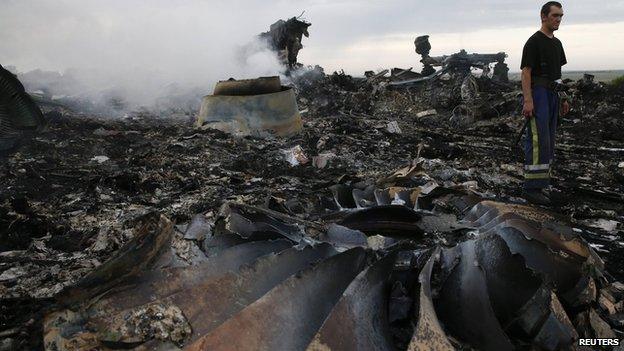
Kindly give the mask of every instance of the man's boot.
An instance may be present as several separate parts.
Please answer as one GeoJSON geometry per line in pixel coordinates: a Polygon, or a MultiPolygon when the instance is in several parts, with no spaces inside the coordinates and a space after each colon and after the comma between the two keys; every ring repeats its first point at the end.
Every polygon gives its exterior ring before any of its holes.
{"type": "Polygon", "coordinates": [[[546,195],[542,193],[540,189],[526,189],[524,192],[523,197],[529,202],[533,204],[542,205],[550,205],[550,200],[546,195]]]}

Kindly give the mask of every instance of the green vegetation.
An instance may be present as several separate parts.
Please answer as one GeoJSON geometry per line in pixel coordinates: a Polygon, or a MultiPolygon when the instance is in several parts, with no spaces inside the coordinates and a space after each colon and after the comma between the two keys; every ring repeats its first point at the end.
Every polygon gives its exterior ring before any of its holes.
{"type": "Polygon", "coordinates": [[[617,88],[622,87],[624,86],[624,75],[621,75],[621,76],[614,78],[610,83],[613,87],[617,88]]]}

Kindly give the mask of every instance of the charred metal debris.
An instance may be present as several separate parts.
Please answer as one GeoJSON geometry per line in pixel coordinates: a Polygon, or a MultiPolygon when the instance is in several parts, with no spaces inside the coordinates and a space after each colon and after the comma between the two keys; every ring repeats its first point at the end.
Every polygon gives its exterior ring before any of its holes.
{"type": "Polygon", "coordinates": [[[280,61],[291,69],[302,66],[297,60],[298,53],[303,48],[302,41],[302,36],[309,37],[308,27],[312,25],[302,19],[303,12],[300,16],[293,17],[285,21],[281,19],[271,25],[269,31],[260,34],[259,38],[267,43],[270,49],[274,50],[277,54],[280,61]]]}
{"type": "Polygon", "coordinates": [[[16,148],[19,144],[20,140],[41,129],[44,124],[44,119],[41,111],[26,92],[20,81],[9,71],[3,68],[0,64],[0,155],[12,150],[16,148]]]}
{"type": "MultiPolygon", "coordinates": [[[[308,222],[279,211],[279,203],[260,208],[228,201],[212,219],[201,212],[187,224],[175,226],[163,215],[147,215],[133,238],[110,259],[58,295],[44,320],[44,348],[49,349],[85,349],[110,348],[214,350],[249,349],[295,349],[414,350],[474,348],[488,351],[532,346],[547,350],[568,349],[581,336],[614,339],[616,333],[607,322],[621,308],[624,291],[620,283],[610,283],[604,274],[603,262],[576,230],[558,221],[555,215],[526,206],[489,201],[465,186],[443,187],[433,183],[422,186],[379,188],[372,184],[363,189],[341,183],[332,188],[337,211],[327,212],[325,221],[308,222]],[[191,248],[180,249],[175,240],[184,240],[191,248]],[[435,244],[435,236],[446,238],[435,244]]],[[[423,170],[417,165],[379,181],[385,185],[423,170]]]]}
{"type": "MultiPolygon", "coordinates": [[[[515,113],[519,83],[468,72],[445,58],[449,69],[429,80],[408,68],[368,72],[361,79],[339,72],[327,75],[320,66],[293,69],[288,77],[219,81],[212,94],[205,97],[193,123],[136,111],[124,119],[94,118],[45,99],[38,101],[49,127],[2,159],[0,166],[3,187],[0,197],[0,350],[24,349],[75,350],[108,349],[283,349],[332,350],[571,349],[579,338],[622,338],[624,323],[623,197],[624,159],[623,91],[587,78],[569,83],[574,103],[571,114],[561,119],[552,208],[530,207],[520,199],[522,172],[513,147],[521,122],[515,113]]],[[[424,56],[429,54],[428,41],[416,39],[416,50],[424,56]]]]}

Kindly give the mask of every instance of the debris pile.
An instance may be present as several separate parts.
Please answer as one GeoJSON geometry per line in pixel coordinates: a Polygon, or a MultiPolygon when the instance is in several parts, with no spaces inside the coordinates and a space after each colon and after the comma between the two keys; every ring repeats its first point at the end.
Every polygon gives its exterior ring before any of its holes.
{"type": "MultiPolygon", "coordinates": [[[[408,188],[396,187],[360,192],[344,186],[334,187],[334,198],[340,209],[325,221],[308,222],[274,210],[233,203],[224,204],[212,225],[200,213],[189,224],[176,227],[163,216],[146,216],[140,230],[114,257],[57,296],[55,305],[44,319],[45,349],[89,349],[105,347],[154,349],[182,347],[189,350],[270,349],[371,349],[393,350],[397,347],[412,349],[450,349],[470,347],[486,350],[510,349],[519,346],[556,350],[569,348],[580,337],[616,337],[604,317],[621,312],[622,297],[621,284],[608,284],[601,259],[577,233],[550,214],[525,206],[486,201],[462,185],[451,188],[429,185],[408,188]],[[190,241],[198,255],[192,262],[184,261],[173,243],[178,236],[190,241]],[[434,248],[423,249],[435,234],[451,237],[458,243],[450,248],[434,244],[434,248]],[[409,341],[405,325],[415,325],[409,341]],[[609,300],[596,309],[599,300],[609,300]]],[[[411,167],[377,183],[409,180],[419,167],[411,167]]]]}
{"type": "MultiPolygon", "coordinates": [[[[150,348],[229,349],[254,345],[292,348],[419,349],[424,345],[494,349],[530,346],[553,350],[564,348],[579,337],[622,337],[622,284],[624,279],[623,206],[622,91],[589,80],[570,83],[575,99],[572,114],[562,118],[554,174],[553,206],[548,210],[525,206],[521,198],[522,168],[512,146],[523,120],[516,114],[518,82],[500,83],[486,77],[440,75],[439,79],[401,85],[387,70],[358,79],[340,72],[326,74],[317,66],[291,72],[288,92],[302,128],[281,138],[271,133],[233,133],[215,128],[206,112],[199,123],[160,118],[141,111],[117,120],[92,118],[57,106],[41,104],[50,126],[0,162],[3,187],[0,197],[0,340],[8,349],[75,348],[150,348]]],[[[254,94],[219,93],[220,87],[211,97],[244,99],[254,94]]]]}

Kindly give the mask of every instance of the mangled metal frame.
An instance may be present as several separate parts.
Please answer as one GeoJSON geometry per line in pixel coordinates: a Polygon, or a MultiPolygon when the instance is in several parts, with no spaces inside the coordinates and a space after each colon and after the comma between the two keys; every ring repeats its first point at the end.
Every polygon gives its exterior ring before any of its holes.
{"type": "MultiPolygon", "coordinates": [[[[371,189],[364,191],[343,186],[333,188],[341,213],[337,223],[327,227],[273,211],[234,203],[224,205],[214,226],[209,228],[196,219],[186,229],[191,239],[201,241],[206,257],[190,265],[174,266],[170,243],[173,235],[173,225],[161,215],[148,218],[135,237],[114,257],[58,297],[59,308],[47,315],[45,322],[45,344],[48,349],[86,349],[94,347],[152,349],[157,348],[199,350],[259,349],[358,350],[376,349],[393,350],[394,344],[388,328],[388,279],[398,263],[395,256],[401,245],[381,246],[374,255],[368,239],[379,234],[418,241],[433,230],[454,231],[444,220],[429,222],[423,219],[437,215],[427,209],[442,201],[464,215],[462,221],[452,223],[476,232],[476,238],[466,240],[450,248],[437,247],[420,271],[414,331],[409,350],[451,350],[465,345],[484,350],[513,349],[519,342],[549,350],[567,348],[578,338],[573,322],[564,305],[588,310],[593,326],[602,321],[590,306],[597,299],[597,287],[603,283],[602,263],[593,250],[571,229],[558,223],[556,217],[526,206],[475,200],[475,195],[451,188],[371,189]],[[311,237],[308,230],[312,227],[322,235],[311,237]],[[387,204],[393,198],[403,205],[387,204]]],[[[413,166],[394,175],[393,180],[416,173],[419,168],[413,166]]]]}

